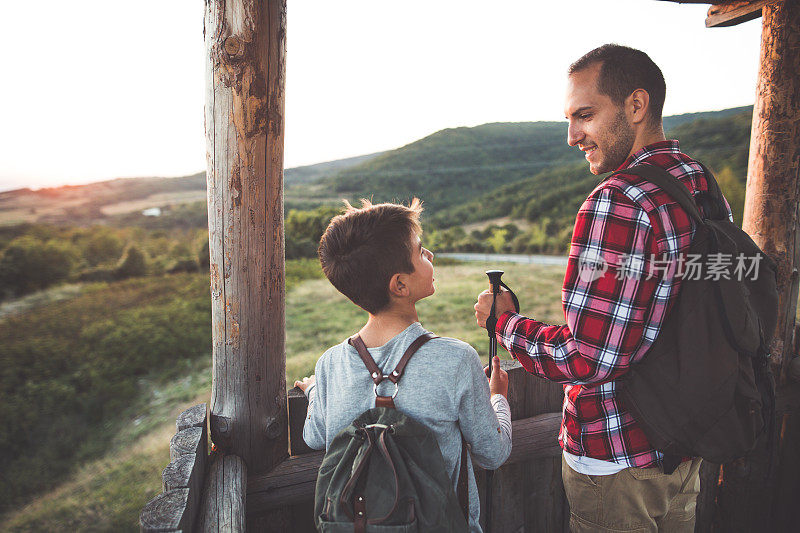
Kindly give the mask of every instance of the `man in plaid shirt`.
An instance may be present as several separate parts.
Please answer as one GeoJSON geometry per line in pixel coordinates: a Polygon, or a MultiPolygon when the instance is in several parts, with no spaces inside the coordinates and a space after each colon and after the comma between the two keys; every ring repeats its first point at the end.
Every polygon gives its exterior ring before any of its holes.
{"type": "MultiPolygon", "coordinates": [[[[661,189],[624,169],[643,163],[663,167],[695,194],[708,189],[702,166],[681,152],[677,140],[665,140],[661,116],[666,86],[660,70],[644,52],[616,45],[605,45],[588,53],[570,67],[565,112],[569,122],[568,143],[583,150],[593,174],[622,171],[599,182],[577,213],[562,294],[566,325],[550,325],[516,314],[508,293],[497,295],[496,339],[531,373],[564,384],[565,396],[559,440],[563,449],[562,475],[571,510],[570,526],[573,531],[693,531],[695,502],[699,489],[699,459],[684,461],[670,476],[661,470],[662,454],[654,449],[631,414],[620,404],[615,392],[616,380],[647,353],[680,290],[679,257],[688,251],[694,231],[693,222],[679,205],[661,189]]],[[[493,296],[484,290],[475,306],[478,325],[485,327],[493,296]]]]}

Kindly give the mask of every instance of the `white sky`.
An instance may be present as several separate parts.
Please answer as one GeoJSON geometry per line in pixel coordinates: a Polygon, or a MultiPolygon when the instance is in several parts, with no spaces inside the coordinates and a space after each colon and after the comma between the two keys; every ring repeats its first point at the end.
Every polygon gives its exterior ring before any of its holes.
{"type": "MultiPolygon", "coordinates": [[[[566,67],[585,52],[609,41],[644,49],[662,69],[667,82],[666,115],[753,104],[760,42],[760,19],[730,28],[705,29],[706,6],[647,0],[576,0],[560,2],[521,0],[288,0],[286,128],[285,167],[292,167],[399,147],[443,128],[506,121],[562,120],[566,67]]],[[[202,32],[203,3],[196,0],[139,0],[135,2],[79,0],[75,1],[4,2],[0,50],[3,68],[0,83],[0,189],[70,184],[127,176],[179,176],[205,169],[203,121],[205,53],[202,32]]]]}

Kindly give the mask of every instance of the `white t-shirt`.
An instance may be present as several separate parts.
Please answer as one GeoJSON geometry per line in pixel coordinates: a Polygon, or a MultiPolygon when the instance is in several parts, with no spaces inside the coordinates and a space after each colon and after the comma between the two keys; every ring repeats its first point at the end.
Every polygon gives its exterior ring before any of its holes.
{"type": "Polygon", "coordinates": [[[563,456],[569,467],[576,472],[588,475],[612,475],[626,468],[626,466],[613,462],[600,460],[584,456],[576,456],[563,450],[563,456]]]}

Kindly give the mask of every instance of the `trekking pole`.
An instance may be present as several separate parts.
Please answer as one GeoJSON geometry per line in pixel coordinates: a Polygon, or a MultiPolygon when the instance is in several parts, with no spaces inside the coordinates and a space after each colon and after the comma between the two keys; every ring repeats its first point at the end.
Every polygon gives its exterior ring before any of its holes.
{"type": "MultiPolygon", "coordinates": [[[[487,320],[487,330],[489,338],[489,378],[491,379],[494,358],[497,353],[497,342],[495,334],[496,317],[495,312],[496,296],[500,291],[501,278],[504,273],[502,270],[490,270],[485,272],[489,279],[491,291],[493,295],[492,304],[489,316],[487,320]]],[[[493,470],[486,470],[486,516],[485,529],[486,533],[491,533],[492,502],[493,470]]]]}

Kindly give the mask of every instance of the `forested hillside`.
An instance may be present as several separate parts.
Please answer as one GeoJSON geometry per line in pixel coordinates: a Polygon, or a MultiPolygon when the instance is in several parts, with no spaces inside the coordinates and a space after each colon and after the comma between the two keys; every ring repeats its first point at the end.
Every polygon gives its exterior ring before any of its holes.
{"type": "MultiPolygon", "coordinates": [[[[445,227],[508,215],[533,222],[547,218],[561,227],[572,224],[578,208],[587,195],[602,178],[591,174],[577,149],[571,149],[574,153],[567,164],[555,165],[532,176],[498,187],[499,178],[494,181],[494,189],[472,202],[454,206],[431,215],[431,220],[437,227],[445,227]]],[[[706,116],[690,121],[684,121],[667,131],[667,137],[678,139],[682,150],[706,164],[729,189],[730,173],[738,184],[745,184],[752,108],[744,108],[737,113],[724,116],[706,116]]]]}
{"type": "MultiPolygon", "coordinates": [[[[428,211],[428,220],[437,226],[446,227],[472,221],[493,218],[500,211],[493,206],[484,205],[479,209],[469,202],[491,192],[493,199],[535,187],[534,195],[542,195],[543,186],[565,188],[565,192],[578,196],[593,181],[579,149],[566,145],[566,122],[534,122],[530,123],[497,123],[468,128],[445,129],[401,148],[387,152],[364,163],[350,167],[322,181],[328,189],[348,198],[373,197],[377,202],[418,196],[425,201],[428,211]],[[521,187],[498,190],[517,182],[521,187]]],[[[678,138],[686,151],[705,161],[717,170],[728,166],[744,180],[749,140],[751,106],[720,111],[684,114],[665,118],[664,123],[668,136],[678,138]]],[[[574,202],[558,202],[571,209],[574,202]]],[[[551,190],[547,190],[548,197],[559,196],[551,190]]]]}

